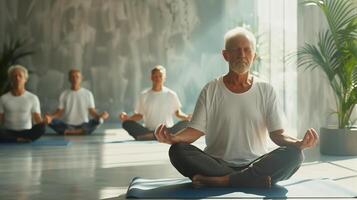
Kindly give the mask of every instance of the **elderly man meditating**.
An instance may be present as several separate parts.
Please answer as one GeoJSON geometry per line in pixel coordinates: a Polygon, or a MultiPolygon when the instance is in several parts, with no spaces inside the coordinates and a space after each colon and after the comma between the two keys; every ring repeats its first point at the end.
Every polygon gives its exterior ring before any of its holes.
{"type": "Polygon", "coordinates": [[[169,154],[171,162],[180,173],[191,179],[194,185],[223,186],[268,187],[279,181],[287,179],[295,173],[300,166],[303,159],[302,150],[315,145],[318,139],[318,135],[314,129],[308,129],[302,140],[289,136],[284,130],[281,113],[278,104],[277,96],[272,86],[249,73],[251,66],[256,56],[255,49],[256,42],[253,34],[244,28],[237,27],[227,32],[225,36],[225,48],[222,52],[224,59],[228,62],[229,70],[227,74],[208,83],[200,93],[189,127],[173,135],[163,124],[158,127],[155,132],[158,141],[171,144],[169,154]],[[203,151],[190,144],[205,135],[207,147],[203,151]],[[280,147],[270,152],[268,150],[268,138],[280,147]]]}

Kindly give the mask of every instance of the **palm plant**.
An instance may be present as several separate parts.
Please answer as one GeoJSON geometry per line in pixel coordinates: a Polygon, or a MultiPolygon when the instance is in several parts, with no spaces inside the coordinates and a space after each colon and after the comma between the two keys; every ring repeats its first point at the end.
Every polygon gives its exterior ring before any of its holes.
{"type": "Polygon", "coordinates": [[[4,43],[0,56],[0,95],[4,93],[8,88],[9,86],[9,82],[7,72],[8,68],[13,65],[18,64],[20,59],[34,53],[33,51],[26,50],[26,47],[28,42],[26,40],[18,39],[11,39],[4,43]]]}
{"type": "Polygon", "coordinates": [[[297,51],[298,58],[298,62],[300,65],[310,69],[318,68],[322,70],[327,77],[336,97],[336,112],[338,119],[338,128],[348,128],[351,124],[351,115],[354,108],[357,103],[357,17],[356,8],[350,0],[308,0],[303,3],[309,5],[318,6],[323,13],[327,21],[328,29],[320,32],[318,36],[318,40],[317,44],[306,44],[297,51]]]}

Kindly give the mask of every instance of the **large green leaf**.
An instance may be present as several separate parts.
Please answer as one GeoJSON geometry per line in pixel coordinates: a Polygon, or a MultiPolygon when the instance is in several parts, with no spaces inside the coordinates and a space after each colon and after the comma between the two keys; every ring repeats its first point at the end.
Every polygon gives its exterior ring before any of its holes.
{"type": "Polygon", "coordinates": [[[357,83],[357,15],[356,8],[350,0],[309,0],[303,2],[306,4],[316,6],[320,8],[326,18],[328,26],[328,29],[320,32],[318,36],[318,40],[317,44],[306,44],[297,51],[299,65],[308,69],[313,69],[318,68],[323,71],[329,81],[331,86],[335,93],[337,102],[337,112],[340,128],[346,127],[349,123],[352,111],[357,102],[356,87],[357,83]]]}

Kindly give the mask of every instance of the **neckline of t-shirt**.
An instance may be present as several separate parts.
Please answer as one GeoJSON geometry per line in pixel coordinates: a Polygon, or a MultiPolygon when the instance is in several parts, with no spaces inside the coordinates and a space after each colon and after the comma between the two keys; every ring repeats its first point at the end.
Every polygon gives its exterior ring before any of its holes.
{"type": "Polygon", "coordinates": [[[163,88],[159,91],[155,91],[151,88],[148,90],[151,91],[152,93],[159,94],[157,93],[162,93],[168,89],[165,87],[161,87],[163,88]]]}
{"type": "Polygon", "coordinates": [[[83,88],[81,87],[77,90],[72,90],[70,87],[69,91],[70,89],[70,92],[75,92],[73,93],[81,91],[83,88]]]}
{"type": "Polygon", "coordinates": [[[23,94],[19,95],[15,96],[17,95],[13,95],[13,94],[10,90],[9,92],[10,96],[16,98],[17,97],[21,97],[25,95],[27,95],[25,94],[29,91],[25,90],[23,94]]]}
{"type": "Polygon", "coordinates": [[[221,76],[219,79],[219,81],[221,85],[224,89],[224,90],[230,94],[235,95],[246,95],[252,92],[255,87],[257,79],[254,75],[253,77],[252,75],[253,79],[252,85],[250,89],[242,93],[235,93],[229,90],[224,83],[223,78],[225,76],[221,76]]]}

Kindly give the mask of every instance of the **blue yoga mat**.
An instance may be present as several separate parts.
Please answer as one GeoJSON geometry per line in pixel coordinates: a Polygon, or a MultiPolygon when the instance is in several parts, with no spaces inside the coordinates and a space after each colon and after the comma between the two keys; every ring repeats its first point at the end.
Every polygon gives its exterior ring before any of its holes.
{"type": "Polygon", "coordinates": [[[66,146],[70,144],[70,141],[61,139],[48,139],[50,140],[44,139],[39,139],[41,140],[37,140],[31,143],[28,144],[31,144],[33,146],[66,146]]]}
{"type": "Polygon", "coordinates": [[[152,144],[159,143],[155,140],[143,141],[139,141],[132,139],[130,140],[125,140],[111,141],[107,141],[103,143],[130,143],[128,142],[135,143],[139,143],[148,144],[152,144]]]}
{"type": "Polygon", "coordinates": [[[244,199],[261,198],[282,199],[295,198],[299,199],[308,198],[357,198],[357,192],[345,188],[338,185],[333,181],[328,179],[316,179],[294,180],[288,180],[280,182],[276,185],[269,189],[255,188],[223,188],[205,187],[197,189],[192,187],[191,181],[187,178],[165,179],[150,179],[134,178],[129,187],[127,193],[127,198],[161,199],[195,199],[208,198],[231,199],[244,199]]]}

